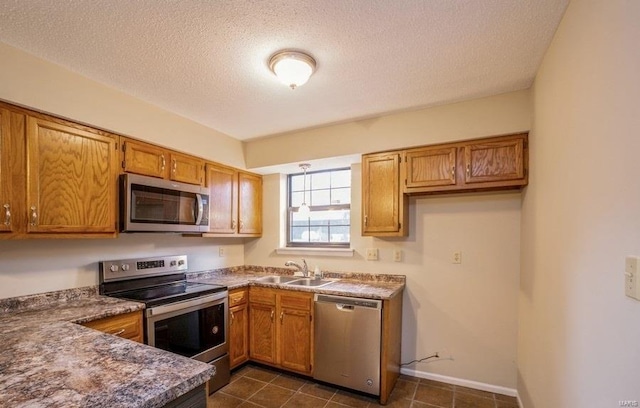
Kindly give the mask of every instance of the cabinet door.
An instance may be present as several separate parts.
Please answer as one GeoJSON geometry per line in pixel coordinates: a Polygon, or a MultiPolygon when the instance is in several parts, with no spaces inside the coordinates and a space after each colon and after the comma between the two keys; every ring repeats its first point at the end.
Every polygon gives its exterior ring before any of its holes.
{"type": "Polygon", "coordinates": [[[239,172],[238,181],[239,179],[239,198],[238,202],[239,234],[248,234],[258,236],[262,234],[262,177],[257,175],[241,172],[239,172]]]}
{"type": "Polygon", "coordinates": [[[170,152],[170,162],[171,166],[170,173],[170,180],[199,185],[204,185],[204,161],[195,157],[185,155],[173,152],[170,152]]]}
{"type": "Polygon", "coordinates": [[[250,313],[249,311],[250,325],[249,331],[250,333],[250,357],[258,361],[272,364],[276,364],[275,323],[274,325],[275,313],[275,306],[259,303],[250,303],[250,313]]]}
{"type": "Polygon", "coordinates": [[[209,231],[213,233],[232,234],[237,232],[238,188],[238,172],[234,169],[221,166],[216,166],[212,164],[207,164],[207,185],[209,189],[210,211],[209,217],[210,221],[210,227],[209,231]]]}
{"type": "Polygon", "coordinates": [[[12,207],[13,203],[11,195],[11,169],[10,162],[11,158],[10,145],[10,114],[8,110],[4,109],[0,109],[0,232],[12,231],[12,212],[16,209],[12,207]]]}
{"type": "Polygon", "coordinates": [[[248,309],[247,304],[242,304],[229,309],[230,319],[229,346],[230,362],[231,368],[235,367],[247,361],[249,357],[248,352],[248,337],[249,331],[248,322],[248,309]]]}
{"type": "Polygon", "coordinates": [[[311,374],[311,342],[312,336],[311,327],[311,315],[310,311],[292,309],[283,307],[280,311],[280,330],[279,339],[280,365],[284,368],[307,374],[311,374]]]}
{"type": "Polygon", "coordinates": [[[411,188],[422,187],[447,186],[456,184],[456,147],[436,147],[411,150],[406,152],[406,187],[409,191],[411,188]]]}
{"type": "Polygon", "coordinates": [[[465,156],[465,183],[470,184],[477,183],[498,182],[514,180],[523,180],[525,176],[524,149],[524,137],[517,137],[503,140],[479,142],[467,144],[464,148],[465,156]]]}
{"type": "Polygon", "coordinates": [[[404,209],[400,189],[400,153],[383,153],[363,156],[362,167],[362,235],[401,236],[405,235],[406,226],[402,224],[404,209]]]}
{"type": "Polygon", "coordinates": [[[38,118],[27,117],[27,161],[28,165],[27,188],[27,203],[28,219],[27,232],[50,233],[116,233],[116,199],[117,155],[115,138],[38,118]]]}
{"type": "Polygon", "coordinates": [[[128,140],[123,143],[124,155],[124,160],[123,167],[125,172],[133,173],[160,178],[167,178],[168,173],[169,159],[164,149],[144,143],[135,141],[128,140]]]}
{"type": "Polygon", "coordinates": [[[137,311],[129,313],[113,316],[89,322],[83,324],[84,326],[110,334],[120,337],[138,342],[143,344],[142,311],[137,311]]]}

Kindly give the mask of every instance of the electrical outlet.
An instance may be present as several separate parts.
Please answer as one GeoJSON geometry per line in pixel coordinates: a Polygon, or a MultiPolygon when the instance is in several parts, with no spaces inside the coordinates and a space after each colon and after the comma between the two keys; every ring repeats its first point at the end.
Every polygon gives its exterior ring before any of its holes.
{"type": "Polygon", "coordinates": [[[224,247],[219,247],[219,257],[226,257],[226,248],[224,247]]]}
{"type": "Polygon", "coordinates": [[[638,270],[639,258],[634,256],[627,256],[625,260],[625,295],[635,299],[640,300],[640,285],[638,285],[638,279],[639,275],[638,270]]]}
{"type": "Polygon", "coordinates": [[[378,259],[378,249],[376,248],[367,248],[366,251],[366,259],[370,261],[377,261],[378,259]]]}
{"type": "Polygon", "coordinates": [[[396,262],[401,262],[402,260],[402,250],[400,249],[394,249],[393,256],[393,261],[396,262]]]}
{"type": "Polygon", "coordinates": [[[460,264],[462,263],[462,259],[461,258],[462,254],[461,251],[457,251],[453,253],[452,258],[452,263],[455,264],[460,264]]]}

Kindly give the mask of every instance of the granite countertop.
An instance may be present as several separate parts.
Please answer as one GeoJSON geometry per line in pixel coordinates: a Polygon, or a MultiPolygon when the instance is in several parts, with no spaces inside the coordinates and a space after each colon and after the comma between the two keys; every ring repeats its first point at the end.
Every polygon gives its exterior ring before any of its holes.
{"type": "Polygon", "coordinates": [[[75,324],[143,309],[143,304],[98,295],[94,287],[0,300],[0,342],[2,349],[0,356],[0,406],[15,407],[128,407],[156,408],[164,405],[207,381],[213,370],[209,365],[165,351],[110,335],[75,324]]]}
{"type": "Polygon", "coordinates": [[[356,297],[374,299],[389,299],[401,293],[405,286],[405,275],[394,275],[354,273],[324,272],[324,279],[333,280],[330,284],[318,287],[309,287],[281,284],[259,282],[258,279],[266,276],[281,275],[291,275],[293,270],[284,268],[249,267],[245,268],[232,268],[189,274],[189,280],[204,283],[219,284],[226,285],[230,290],[247,286],[260,286],[332,295],[356,297]]]}

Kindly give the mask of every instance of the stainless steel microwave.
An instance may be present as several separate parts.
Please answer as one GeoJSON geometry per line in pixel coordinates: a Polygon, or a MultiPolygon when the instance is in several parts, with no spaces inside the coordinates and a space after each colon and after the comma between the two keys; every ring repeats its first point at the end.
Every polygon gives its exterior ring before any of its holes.
{"type": "Polygon", "coordinates": [[[207,232],[209,228],[209,200],[208,189],[200,186],[132,174],[123,174],[120,181],[120,231],[125,232],[207,232]]]}

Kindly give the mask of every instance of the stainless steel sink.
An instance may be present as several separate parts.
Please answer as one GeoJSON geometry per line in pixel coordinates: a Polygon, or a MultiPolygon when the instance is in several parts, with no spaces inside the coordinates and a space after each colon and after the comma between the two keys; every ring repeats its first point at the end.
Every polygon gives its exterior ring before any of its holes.
{"type": "Polygon", "coordinates": [[[334,280],[316,279],[307,278],[304,278],[289,282],[288,281],[287,285],[296,286],[301,286],[318,287],[330,284],[331,283],[335,282],[334,280]]]}
{"type": "Polygon", "coordinates": [[[273,276],[268,276],[256,279],[256,282],[267,283],[282,284],[290,282],[299,280],[300,278],[301,277],[286,276],[282,276],[277,275],[273,276]]]}

